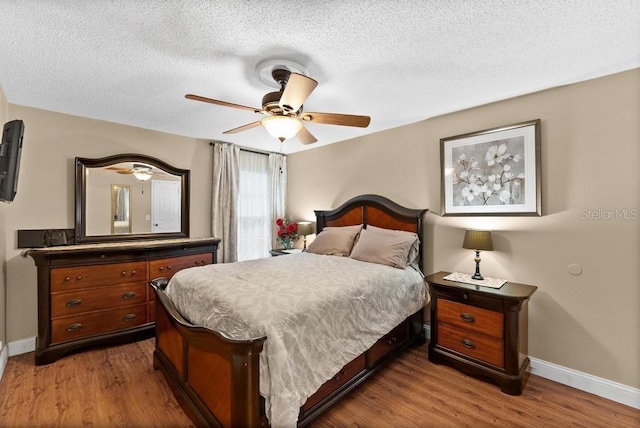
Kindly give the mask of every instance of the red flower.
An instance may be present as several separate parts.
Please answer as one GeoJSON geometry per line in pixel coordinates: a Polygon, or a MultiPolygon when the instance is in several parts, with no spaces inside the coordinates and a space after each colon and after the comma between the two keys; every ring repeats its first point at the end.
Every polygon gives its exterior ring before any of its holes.
{"type": "Polygon", "coordinates": [[[279,217],[276,221],[276,223],[278,227],[282,227],[284,223],[284,219],[280,218],[279,217]]]}

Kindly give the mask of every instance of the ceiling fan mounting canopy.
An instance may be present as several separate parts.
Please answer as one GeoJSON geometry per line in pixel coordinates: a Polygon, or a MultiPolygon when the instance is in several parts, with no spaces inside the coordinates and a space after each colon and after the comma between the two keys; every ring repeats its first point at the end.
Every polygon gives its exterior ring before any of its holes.
{"type": "Polygon", "coordinates": [[[241,132],[262,125],[274,138],[278,138],[281,142],[294,136],[305,145],[318,141],[306,128],[302,122],[347,126],[366,127],[370,124],[370,117],[332,113],[303,113],[303,104],[319,83],[315,80],[302,74],[290,71],[287,67],[274,66],[271,72],[271,77],[280,87],[279,91],[269,92],[262,97],[262,109],[250,107],[191,94],[184,96],[188,99],[259,113],[268,116],[261,120],[225,131],[224,134],[231,134],[241,132]]]}

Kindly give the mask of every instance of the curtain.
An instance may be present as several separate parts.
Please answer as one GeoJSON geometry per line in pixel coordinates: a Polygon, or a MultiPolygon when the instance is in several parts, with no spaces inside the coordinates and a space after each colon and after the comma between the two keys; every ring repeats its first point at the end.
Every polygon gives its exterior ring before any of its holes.
{"type": "Polygon", "coordinates": [[[284,218],[286,214],[286,200],[287,178],[287,157],[281,154],[271,153],[269,156],[269,191],[271,195],[270,220],[271,228],[271,248],[277,248],[277,234],[275,226],[275,222],[277,218],[284,218]]]}
{"type": "Polygon", "coordinates": [[[244,150],[240,150],[239,159],[240,178],[238,212],[238,261],[249,260],[268,257],[271,247],[271,201],[269,165],[269,157],[265,154],[257,153],[244,150]]]}
{"type": "Polygon", "coordinates": [[[212,233],[214,237],[221,239],[218,251],[218,261],[224,263],[237,261],[237,206],[239,186],[239,147],[226,143],[213,143],[213,149],[212,211],[212,233]]]}

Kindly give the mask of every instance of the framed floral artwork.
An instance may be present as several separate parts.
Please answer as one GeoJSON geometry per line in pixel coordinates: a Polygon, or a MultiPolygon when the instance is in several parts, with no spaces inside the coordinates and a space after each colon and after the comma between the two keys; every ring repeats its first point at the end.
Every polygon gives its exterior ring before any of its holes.
{"type": "Polygon", "coordinates": [[[530,121],[441,139],[442,203],[442,215],[473,216],[541,216],[540,173],[540,119],[530,121]]]}

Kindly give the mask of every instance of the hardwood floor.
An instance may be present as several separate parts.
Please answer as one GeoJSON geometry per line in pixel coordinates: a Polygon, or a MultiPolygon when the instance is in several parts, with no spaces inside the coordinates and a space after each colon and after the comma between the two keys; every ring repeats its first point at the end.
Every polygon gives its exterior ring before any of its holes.
{"type": "MultiPolygon", "coordinates": [[[[434,365],[427,360],[426,345],[410,350],[356,390],[314,424],[313,428],[334,427],[486,427],[490,426],[519,427],[640,427],[640,411],[536,376],[531,376],[523,395],[516,397],[502,394],[497,386],[467,376],[445,365],[434,365]]],[[[35,366],[33,353],[9,358],[0,386],[0,427],[73,427],[90,425],[96,427],[191,427],[191,423],[178,406],[161,374],[152,368],[153,338],[139,343],[92,350],[68,356],[48,366],[35,366]]]]}

